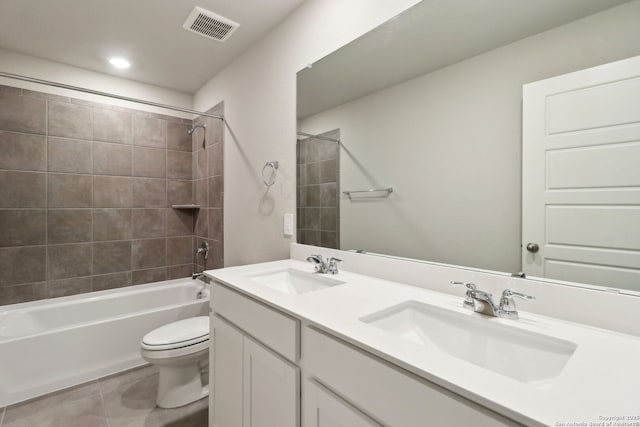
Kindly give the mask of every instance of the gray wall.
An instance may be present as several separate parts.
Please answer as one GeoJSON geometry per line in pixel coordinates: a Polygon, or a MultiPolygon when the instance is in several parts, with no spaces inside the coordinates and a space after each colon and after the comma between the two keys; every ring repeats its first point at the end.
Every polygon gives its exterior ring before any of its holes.
{"type": "Polygon", "coordinates": [[[192,211],[171,209],[171,204],[192,203],[194,187],[192,141],[186,130],[192,125],[189,120],[0,85],[0,305],[61,296],[187,276],[191,275],[194,243],[194,215],[192,211]]]}
{"type": "Polygon", "coordinates": [[[523,84],[633,56],[640,54],[640,1],[634,1],[499,48],[316,115],[303,121],[300,130],[311,133],[340,127],[342,143],[341,178],[342,189],[396,187],[391,197],[374,203],[353,203],[341,198],[341,249],[356,249],[494,270],[515,272],[520,270],[521,202],[521,105],[523,84]]]}

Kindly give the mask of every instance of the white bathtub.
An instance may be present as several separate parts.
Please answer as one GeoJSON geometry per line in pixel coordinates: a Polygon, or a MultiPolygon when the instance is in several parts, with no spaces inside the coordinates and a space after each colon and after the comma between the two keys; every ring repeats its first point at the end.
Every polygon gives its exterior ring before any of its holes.
{"type": "Polygon", "coordinates": [[[205,291],[205,297],[199,300],[196,295],[203,287],[203,281],[188,279],[174,280],[58,298],[4,306],[0,306],[0,409],[4,406],[144,364],[139,351],[140,341],[146,333],[159,326],[176,320],[209,314],[209,292],[205,291]]]}

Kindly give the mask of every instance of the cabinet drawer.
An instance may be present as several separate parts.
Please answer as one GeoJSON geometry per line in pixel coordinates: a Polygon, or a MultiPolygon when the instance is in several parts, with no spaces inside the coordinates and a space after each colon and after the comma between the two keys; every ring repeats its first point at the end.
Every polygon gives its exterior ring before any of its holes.
{"type": "Polygon", "coordinates": [[[429,382],[315,329],[307,327],[303,331],[303,345],[304,363],[310,374],[348,400],[353,405],[386,425],[408,427],[412,426],[421,427],[428,425],[459,425],[488,426],[507,425],[512,426],[518,424],[498,414],[457,395],[435,384],[429,382]]]}
{"type": "Polygon", "coordinates": [[[277,352],[289,360],[296,362],[299,356],[299,341],[300,321],[239,293],[214,281],[212,299],[214,313],[226,319],[253,337],[277,352]]]}

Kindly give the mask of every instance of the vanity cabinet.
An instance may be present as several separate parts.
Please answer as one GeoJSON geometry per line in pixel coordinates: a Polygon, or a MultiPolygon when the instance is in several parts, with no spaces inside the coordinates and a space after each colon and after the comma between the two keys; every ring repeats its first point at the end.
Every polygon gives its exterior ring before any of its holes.
{"type": "Polygon", "coordinates": [[[213,336],[213,356],[210,404],[210,425],[218,427],[298,427],[300,423],[300,368],[289,357],[297,358],[299,345],[299,321],[218,284],[213,284],[213,313],[211,317],[211,329],[213,336]]]}

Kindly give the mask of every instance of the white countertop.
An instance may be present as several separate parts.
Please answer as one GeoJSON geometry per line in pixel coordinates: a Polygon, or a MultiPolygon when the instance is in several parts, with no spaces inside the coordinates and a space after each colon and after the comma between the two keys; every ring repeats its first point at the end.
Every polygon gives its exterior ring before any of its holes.
{"type": "Polygon", "coordinates": [[[254,281],[247,276],[290,268],[308,272],[314,270],[311,264],[295,260],[284,260],[272,262],[206,271],[207,276],[278,309],[310,323],[386,360],[497,412],[524,424],[561,425],[606,425],[609,420],[614,425],[640,426],[640,338],[521,311],[525,303],[519,305],[520,320],[483,317],[488,322],[494,322],[576,343],[578,347],[558,377],[541,382],[527,383],[518,381],[384,331],[359,320],[362,317],[409,300],[418,301],[448,309],[467,316],[483,316],[461,308],[464,291],[456,296],[344,271],[327,277],[345,282],[341,285],[298,295],[288,295],[254,281]]]}

